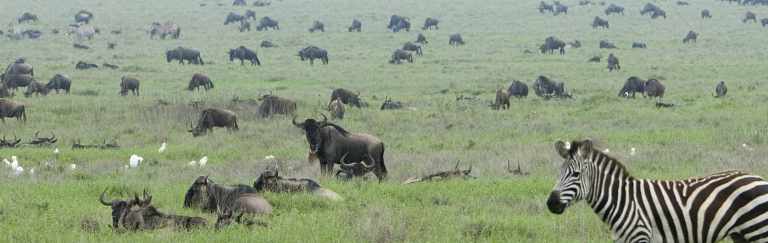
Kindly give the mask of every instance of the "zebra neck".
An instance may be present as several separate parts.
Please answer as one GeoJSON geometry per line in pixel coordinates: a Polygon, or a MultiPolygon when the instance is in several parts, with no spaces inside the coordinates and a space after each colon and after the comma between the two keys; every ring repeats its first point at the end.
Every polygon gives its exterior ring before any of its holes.
{"type": "Polygon", "coordinates": [[[629,175],[625,167],[616,160],[596,151],[592,156],[593,165],[591,171],[591,182],[587,183],[590,189],[588,194],[586,195],[585,200],[602,219],[609,224],[614,220],[618,219],[622,214],[627,214],[636,209],[636,205],[634,202],[634,194],[637,183],[636,179],[629,175]]]}

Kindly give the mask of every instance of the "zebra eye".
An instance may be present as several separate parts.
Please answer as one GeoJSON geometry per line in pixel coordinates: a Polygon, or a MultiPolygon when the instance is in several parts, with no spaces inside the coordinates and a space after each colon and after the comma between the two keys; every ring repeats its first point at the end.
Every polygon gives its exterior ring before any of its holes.
{"type": "Polygon", "coordinates": [[[577,171],[576,171],[572,173],[572,177],[579,177],[581,173],[577,171]]]}

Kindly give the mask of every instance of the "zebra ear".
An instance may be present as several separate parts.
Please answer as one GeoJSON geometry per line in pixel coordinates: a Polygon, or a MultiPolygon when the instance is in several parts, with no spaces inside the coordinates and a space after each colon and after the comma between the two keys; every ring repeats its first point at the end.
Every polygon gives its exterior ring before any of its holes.
{"type": "Polygon", "coordinates": [[[566,142],[561,141],[557,141],[554,146],[556,150],[561,157],[565,159],[568,159],[570,156],[570,144],[566,144],[566,142]]]}
{"type": "Polygon", "coordinates": [[[578,146],[577,148],[579,153],[582,154],[586,154],[593,149],[593,144],[592,140],[588,139],[585,139],[585,140],[578,142],[578,146]]]}

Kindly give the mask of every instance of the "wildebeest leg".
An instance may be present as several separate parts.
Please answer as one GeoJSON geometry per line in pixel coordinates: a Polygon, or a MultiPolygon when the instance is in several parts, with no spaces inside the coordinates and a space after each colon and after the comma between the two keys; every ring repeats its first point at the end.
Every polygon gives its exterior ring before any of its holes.
{"type": "Polygon", "coordinates": [[[383,155],[383,150],[382,153],[379,158],[376,159],[379,161],[370,161],[377,165],[374,170],[374,173],[380,182],[386,179],[388,173],[385,165],[383,155]]]}
{"type": "Polygon", "coordinates": [[[321,175],[326,176],[330,176],[332,173],[334,165],[332,162],[326,161],[321,161],[320,165],[321,167],[321,175]]]}

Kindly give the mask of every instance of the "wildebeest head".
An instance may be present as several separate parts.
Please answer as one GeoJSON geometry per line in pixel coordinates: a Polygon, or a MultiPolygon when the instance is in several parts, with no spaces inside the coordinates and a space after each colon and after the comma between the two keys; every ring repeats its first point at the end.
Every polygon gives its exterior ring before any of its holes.
{"type": "Polygon", "coordinates": [[[268,169],[263,172],[260,175],[254,183],[254,188],[258,191],[264,191],[268,186],[276,184],[280,177],[277,169],[271,170],[272,169],[268,169]]]}
{"type": "Polygon", "coordinates": [[[123,200],[113,200],[110,202],[106,195],[107,190],[106,189],[100,194],[99,201],[105,206],[110,206],[112,210],[113,228],[116,229],[119,227],[119,222],[131,208],[136,207],[145,207],[150,205],[152,198],[146,190],[144,190],[143,195],[143,199],[138,196],[138,194],[135,194],[133,199],[123,200]]]}
{"type": "Polygon", "coordinates": [[[185,208],[187,208],[215,209],[216,205],[214,201],[210,199],[208,191],[208,185],[213,182],[206,176],[199,176],[193,183],[188,190],[185,196],[184,205],[185,208]]]}
{"type": "Polygon", "coordinates": [[[322,121],[318,121],[314,119],[310,118],[301,123],[296,123],[296,116],[292,120],[293,125],[300,128],[305,131],[307,141],[310,146],[310,153],[315,154],[322,148],[323,139],[321,133],[321,128],[328,127],[332,127],[345,135],[349,133],[342,128],[337,125],[328,122],[327,118],[324,114],[320,114],[324,117],[322,121]]]}

